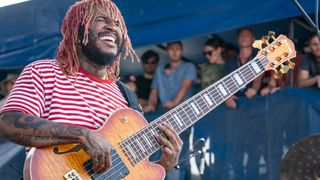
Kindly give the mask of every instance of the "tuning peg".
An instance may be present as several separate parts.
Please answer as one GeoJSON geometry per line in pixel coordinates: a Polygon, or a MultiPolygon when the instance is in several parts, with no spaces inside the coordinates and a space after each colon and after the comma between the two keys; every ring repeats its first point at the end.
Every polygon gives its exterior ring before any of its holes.
{"type": "Polygon", "coordinates": [[[272,40],[276,40],[275,36],[275,32],[271,31],[270,32],[269,30],[268,35],[272,40]]]}
{"type": "Polygon", "coordinates": [[[277,79],[281,78],[283,75],[283,73],[279,71],[276,71],[273,75],[274,78],[277,79]]]}
{"type": "Polygon", "coordinates": [[[279,71],[283,74],[287,73],[289,70],[289,66],[281,64],[280,70],[279,71]]]}
{"type": "Polygon", "coordinates": [[[262,42],[268,46],[269,44],[269,38],[270,40],[269,36],[263,36],[261,40],[264,41],[262,42]]]}
{"type": "Polygon", "coordinates": [[[295,63],[290,60],[288,60],[288,66],[290,69],[294,69],[295,65],[295,63]]]}
{"type": "Polygon", "coordinates": [[[255,40],[252,46],[255,48],[262,49],[262,47],[263,41],[261,40],[255,40]]]}

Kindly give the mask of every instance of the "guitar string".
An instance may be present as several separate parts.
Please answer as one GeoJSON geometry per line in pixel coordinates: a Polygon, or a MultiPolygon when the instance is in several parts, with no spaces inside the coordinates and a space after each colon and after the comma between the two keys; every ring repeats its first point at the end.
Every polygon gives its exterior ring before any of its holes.
{"type": "MultiPolygon", "coordinates": [[[[249,66],[251,64],[247,64],[249,65],[245,66],[249,68],[245,69],[247,71],[242,72],[244,77],[249,74],[248,71],[250,71],[250,74],[255,76],[252,77],[252,78],[257,75],[251,70],[249,66]]],[[[225,84],[229,84],[231,81],[234,82],[233,79],[232,80],[231,78],[227,80],[225,84]]],[[[268,63],[264,64],[266,63],[260,63],[264,66],[268,63]]],[[[218,93],[216,93],[214,94],[219,94],[220,98],[222,96],[218,93]]],[[[201,106],[204,104],[198,104],[201,106]]],[[[237,70],[240,71],[240,68],[237,70]]],[[[264,71],[261,71],[262,74],[264,71]]],[[[132,145],[134,144],[130,144],[128,145],[132,145]]],[[[239,87],[237,86],[236,86],[237,88],[239,87]]],[[[198,96],[197,96],[195,97],[200,97],[198,96]]],[[[228,77],[230,77],[229,75],[228,77]]],[[[251,82],[250,80],[249,82],[251,82]]],[[[235,87],[234,85],[233,87],[235,87]]],[[[231,92],[230,94],[232,94],[231,92]]],[[[216,97],[215,95],[214,97],[216,97]]]]}
{"type": "MultiPolygon", "coordinates": [[[[267,60],[267,58],[266,57],[260,58],[256,56],[252,61],[251,59],[250,63],[247,63],[247,65],[256,60],[257,59],[261,61],[267,60]]],[[[128,139],[128,141],[133,138],[135,137],[135,134],[137,134],[141,131],[145,129],[144,127],[143,129],[142,129],[130,137],[126,138],[128,139]]],[[[264,66],[268,64],[270,62],[268,61],[264,62],[266,63],[260,62],[263,66],[264,66]]],[[[246,71],[244,71],[242,75],[244,77],[249,74],[248,73],[247,71],[246,71]],[[246,72],[247,74],[245,74],[246,72]]],[[[246,66],[242,66],[242,67],[238,68],[237,71],[240,71],[241,69],[242,68],[246,67],[246,66]]],[[[252,68],[251,70],[249,66],[247,66],[248,68],[250,72],[251,71],[254,75],[254,72],[252,72],[252,68]]],[[[129,142],[128,143],[128,145],[132,146],[133,144],[129,142]]],[[[264,67],[262,72],[264,72],[266,69],[264,69],[264,67]]],[[[157,119],[159,120],[162,116],[161,116],[157,119]]],[[[220,97],[224,98],[223,97],[223,96],[220,95],[220,97]]],[[[244,85],[248,84],[249,83],[245,83],[244,85]]],[[[181,104],[181,106],[179,105],[180,108],[183,104],[181,104]]],[[[231,87],[234,88],[234,86],[231,87]]],[[[255,79],[255,74],[254,77],[255,79]]],[[[225,76],[228,77],[230,76],[225,76]]],[[[222,80],[224,79],[223,77],[222,80]]],[[[150,123],[151,124],[154,122],[150,123]]],[[[232,92],[231,94],[233,94],[232,92]]]]}
{"type": "MultiPolygon", "coordinates": [[[[248,68],[244,70],[247,70],[243,72],[244,76],[243,74],[244,77],[249,74],[248,71],[252,72],[250,74],[254,76],[251,78],[255,78],[253,77],[258,76],[251,70],[249,66],[250,64],[247,65],[248,68]]],[[[233,79],[231,78],[227,80],[225,84],[228,84],[229,85],[231,81],[234,83],[233,79]]],[[[204,104],[206,103],[201,103],[203,104],[199,104],[200,107],[204,104]]],[[[260,63],[264,66],[267,64],[263,65],[265,63],[260,63]]],[[[262,73],[265,72],[261,70],[260,72],[262,73]]],[[[236,84],[234,85],[238,88],[239,88],[236,84]]],[[[234,94],[232,93],[231,93],[229,94],[234,94]]],[[[197,96],[195,97],[200,97],[198,96],[197,96]]],[[[219,95],[221,96],[220,93],[219,95]]],[[[228,77],[230,77],[229,75],[228,77]]],[[[249,82],[251,82],[250,80],[249,82]]],[[[218,94],[217,92],[216,94],[218,94]]],[[[115,171],[114,173],[116,173],[115,171]]],[[[240,71],[240,68],[239,69],[240,71]]],[[[234,86],[233,87],[234,89],[234,86]]]]}
{"type": "MultiPolygon", "coordinates": [[[[231,79],[228,79],[226,82],[226,84],[230,84],[227,82],[233,81],[231,82],[235,82],[231,79]]],[[[252,70],[248,68],[249,70],[250,72],[251,70],[251,72],[255,77],[254,71],[253,73],[252,70]]],[[[117,172],[113,172],[113,174],[111,174],[107,177],[110,177],[115,173],[117,172]]],[[[203,104],[199,104],[200,107],[204,104],[206,103],[201,103],[203,104]]],[[[260,71],[263,72],[265,71],[260,71]]],[[[237,86],[237,88],[238,88],[238,87],[237,86]]],[[[102,176],[103,176],[103,175],[102,174],[102,176]]]]}
{"type": "MultiPolygon", "coordinates": [[[[249,72],[253,74],[255,77],[256,75],[252,71],[249,66],[251,64],[249,63],[248,62],[247,66],[243,66],[237,69],[237,71],[241,71],[239,70],[243,67],[249,67],[243,72],[242,72],[244,77],[249,74],[249,72]]],[[[117,164],[109,168],[106,172],[102,173],[102,175],[98,177],[98,178],[107,173],[113,169],[118,165],[121,164],[121,160],[120,163],[117,164]]],[[[268,64],[268,62],[267,62],[259,62],[264,66],[268,64]]],[[[134,135],[130,137],[125,140],[126,142],[133,137],[134,137],[134,135]]],[[[256,60],[256,58],[258,59],[260,58],[255,57],[252,61],[256,60]]],[[[213,95],[218,94],[221,98],[221,95],[219,93],[216,93],[213,95]]],[[[119,157],[113,160],[114,161],[115,161],[121,157],[119,157]]],[[[135,134],[135,135],[139,133],[141,131],[143,130],[141,130],[136,133],[135,134]]],[[[89,163],[87,167],[92,164],[92,163],[93,162],[89,163]]],[[[259,59],[262,60],[266,60],[266,58],[261,58],[263,59],[259,59]]],[[[88,171],[83,174],[87,174],[90,172],[88,171]]],[[[233,79],[229,79],[229,80],[225,82],[231,82],[229,81],[233,79]]],[[[126,144],[131,146],[134,144],[126,144]]],[[[146,127],[142,129],[144,129],[150,126],[146,126],[146,127]]],[[[126,166],[122,166],[121,168],[120,166],[120,169],[124,167],[126,166]]],[[[230,77],[229,75],[225,77],[230,77]]],[[[260,71],[263,72],[264,72],[264,70],[260,71]]],[[[184,104],[179,105],[181,106],[184,104]]],[[[232,74],[231,72],[230,76],[232,74]]],[[[223,77],[222,81],[224,79],[223,77]]],[[[150,125],[152,125],[151,122],[150,125]]],[[[194,96],[197,97],[199,96],[194,96]]],[[[213,96],[216,97],[218,96],[213,96]]],[[[159,118],[160,120],[160,117],[159,118]]]]}

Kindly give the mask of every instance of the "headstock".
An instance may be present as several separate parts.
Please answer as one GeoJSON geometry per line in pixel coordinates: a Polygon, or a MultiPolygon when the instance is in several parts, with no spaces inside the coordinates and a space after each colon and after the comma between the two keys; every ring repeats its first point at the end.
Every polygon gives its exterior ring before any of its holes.
{"type": "Polygon", "coordinates": [[[257,56],[259,59],[263,59],[267,63],[264,63],[266,71],[267,70],[271,70],[275,71],[274,77],[276,78],[280,78],[283,74],[288,72],[289,70],[294,68],[295,65],[290,59],[294,58],[296,55],[295,47],[293,42],[285,36],[283,35],[279,35],[276,39],[275,37],[275,33],[271,31],[270,31],[267,36],[263,36],[261,40],[257,40],[253,43],[253,47],[260,49],[260,50],[257,56]],[[273,42],[269,43],[270,40],[273,40],[273,42]]]}

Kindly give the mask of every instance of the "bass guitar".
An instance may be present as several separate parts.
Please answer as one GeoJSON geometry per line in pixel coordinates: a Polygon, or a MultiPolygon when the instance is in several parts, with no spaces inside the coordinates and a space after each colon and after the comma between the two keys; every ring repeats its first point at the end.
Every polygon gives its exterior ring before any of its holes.
{"type": "Polygon", "coordinates": [[[292,41],[285,36],[280,34],[276,39],[273,32],[269,32],[268,36],[264,36],[261,40],[256,40],[252,46],[259,48],[260,50],[256,57],[230,74],[198,93],[192,97],[150,123],[136,111],[131,109],[121,109],[112,114],[103,126],[95,132],[108,141],[113,146],[112,155],[112,166],[103,173],[96,173],[92,171],[92,162],[80,144],[76,144],[60,145],[37,149],[33,148],[29,153],[24,166],[24,178],[34,180],[42,179],[51,180],[65,179],[66,180],[73,180],[92,179],[96,180],[109,179],[113,180],[118,179],[130,179],[134,180],[141,179],[152,180],[165,178],[165,170],[159,165],[150,163],[147,158],[162,147],[155,138],[155,135],[163,135],[157,126],[164,123],[171,125],[179,134],[192,125],[228,98],[254,79],[266,71],[271,70],[275,71],[275,76],[278,77],[294,67],[294,63],[289,60],[297,55],[292,41]]]}

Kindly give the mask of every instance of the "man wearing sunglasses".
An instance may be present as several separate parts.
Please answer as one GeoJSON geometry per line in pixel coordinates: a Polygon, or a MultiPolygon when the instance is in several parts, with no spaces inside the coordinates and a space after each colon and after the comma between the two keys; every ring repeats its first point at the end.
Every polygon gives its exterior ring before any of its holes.
{"type": "Polygon", "coordinates": [[[149,50],[148,49],[141,57],[143,70],[143,74],[138,76],[137,76],[136,80],[135,84],[136,82],[137,91],[136,91],[138,98],[139,102],[142,107],[143,108],[147,106],[148,101],[151,90],[151,86],[155,71],[157,67],[159,60],[159,55],[155,51],[149,50]]]}

